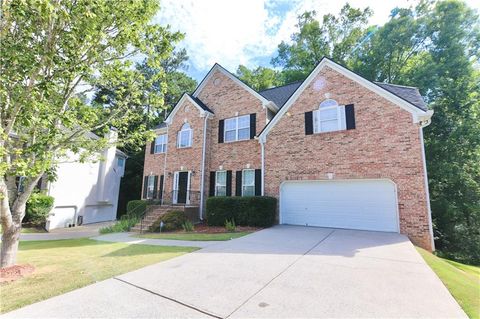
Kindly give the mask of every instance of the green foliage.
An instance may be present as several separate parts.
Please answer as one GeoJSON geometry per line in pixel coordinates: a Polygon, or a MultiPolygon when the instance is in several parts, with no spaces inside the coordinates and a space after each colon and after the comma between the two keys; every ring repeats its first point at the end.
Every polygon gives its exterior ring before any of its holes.
{"type": "Polygon", "coordinates": [[[236,231],[236,227],[234,219],[230,219],[232,220],[226,220],[225,223],[225,228],[227,232],[234,232],[236,231]]]}
{"type": "Polygon", "coordinates": [[[207,221],[210,226],[224,226],[226,221],[234,221],[236,225],[245,226],[270,227],[275,223],[276,205],[277,201],[276,198],[264,196],[253,196],[251,197],[211,197],[207,199],[206,207],[207,221]]]}
{"type": "Polygon", "coordinates": [[[193,232],[194,230],[194,226],[192,222],[188,220],[187,220],[183,223],[182,227],[185,232],[193,232]]]}
{"type": "Polygon", "coordinates": [[[163,223],[163,227],[160,231],[172,231],[177,230],[182,228],[186,221],[187,220],[184,212],[182,211],[171,211],[166,213],[166,214],[162,216],[150,227],[150,231],[153,232],[159,232],[160,230],[160,225],[162,221],[163,223]]]}
{"type": "Polygon", "coordinates": [[[26,210],[26,214],[24,220],[24,221],[32,224],[41,225],[45,223],[49,213],[54,205],[54,197],[50,196],[39,193],[33,193],[27,202],[26,210]]]}
{"type": "Polygon", "coordinates": [[[138,216],[135,216],[123,215],[114,225],[103,227],[99,230],[100,234],[114,233],[119,232],[128,232],[133,227],[141,220],[138,216]]]}
{"type": "Polygon", "coordinates": [[[132,216],[136,216],[140,217],[146,210],[149,203],[149,201],[145,200],[132,200],[127,203],[127,207],[126,214],[132,216]]]}
{"type": "Polygon", "coordinates": [[[254,89],[258,91],[264,90],[269,88],[278,86],[283,84],[281,78],[280,72],[272,69],[260,66],[255,69],[249,70],[246,66],[240,65],[237,70],[237,75],[242,81],[246,83],[254,89]]]}

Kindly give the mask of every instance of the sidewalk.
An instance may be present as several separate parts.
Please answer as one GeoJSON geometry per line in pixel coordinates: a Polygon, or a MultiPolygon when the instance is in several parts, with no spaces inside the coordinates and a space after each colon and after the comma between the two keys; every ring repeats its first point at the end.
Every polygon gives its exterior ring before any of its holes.
{"type": "Polygon", "coordinates": [[[45,233],[23,233],[19,236],[21,241],[46,240],[52,240],[69,239],[90,237],[94,236],[98,236],[100,228],[112,225],[116,221],[107,221],[109,222],[104,222],[84,225],[70,228],[62,228],[54,229],[49,232],[45,233]]]}
{"type": "Polygon", "coordinates": [[[194,247],[204,248],[223,242],[221,241],[192,241],[174,240],[156,239],[142,238],[132,237],[136,233],[114,233],[110,234],[102,235],[91,238],[95,240],[113,242],[120,242],[130,244],[156,245],[163,246],[171,246],[194,247]]]}

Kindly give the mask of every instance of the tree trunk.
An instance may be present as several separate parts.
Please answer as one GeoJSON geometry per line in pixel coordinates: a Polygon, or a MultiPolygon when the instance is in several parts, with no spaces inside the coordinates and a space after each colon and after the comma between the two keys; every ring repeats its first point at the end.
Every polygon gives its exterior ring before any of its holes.
{"type": "Polygon", "coordinates": [[[0,258],[0,268],[2,268],[10,266],[15,265],[19,241],[21,230],[21,225],[12,224],[10,228],[6,229],[2,227],[2,238],[0,258]]]}

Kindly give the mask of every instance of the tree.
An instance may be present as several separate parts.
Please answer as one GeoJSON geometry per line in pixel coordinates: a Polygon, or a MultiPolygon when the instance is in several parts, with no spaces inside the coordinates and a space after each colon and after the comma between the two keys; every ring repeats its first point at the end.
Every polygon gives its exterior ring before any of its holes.
{"type": "Polygon", "coordinates": [[[288,83],[305,79],[317,63],[325,56],[330,57],[337,62],[345,64],[351,53],[364,37],[367,33],[367,27],[368,18],[372,15],[372,11],[368,8],[363,10],[353,8],[347,3],[341,10],[338,17],[331,14],[324,15],[321,23],[316,19],[316,11],[309,11],[305,12],[298,17],[298,31],[291,35],[292,44],[282,41],[278,46],[278,55],[271,62],[273,66],[281,67],[285,83],[288,83]]]}
{"type": "Polygon", "coordinates": [[[242,81],[246,83],[254,89],[258,91],[264,90],[273,87],[278,86],[283,84],[281,77],[280,72],[270,68],[260,66],[254,69],[250,70],[246,66],[240,65],[237,70],[237,75],[242,81]]]}
{"type": "Polygon", "coordinates": [[[83,0],[74,2],[57,0],[28,0],[23,1],[3,1],[0,29],[1,48],[0,55],[0,157],[0,198],[2,237],[1,268],[15,263],[21,225],[25,212],[25,205],[39,179],[45,174],[53,178],[57,162],[68,153],[76,153],[81,161],[99,159],[99,152],[112,143],[122,146],[129,145],[143,145],[146,137],[152,137],[145,125],[140,125],[134,132],[130,131],[131,123],[151,114],[146,112],[148,106],[153,114],[164,107],[163,95],[167,85],[162,86],[161,93],[144,90],[165,76],[163,70],[150,79],[132,67],[132,62],[127,58],[140,54],[145,56],[149,66],[161,69],[161,62],[171,55],[174,43],[182,38],[181,34],[170,32],[168,28],[150,24],[151,19],[160,7],[156,0],[135,1],[123,1],[114,5],[108,0],[83,0]],[[89,103],[84,94],[99,88],[116,89],[115,103],[89,103]],[[116,142],[104,136],[111,127],[117,128],[118,138],[116,142]],[[15,182],[16,176],[23,176],[23,192],[18,192],[15,182]],[[92,138],[90,132],[96,133],[100,138],[92,138]]]}

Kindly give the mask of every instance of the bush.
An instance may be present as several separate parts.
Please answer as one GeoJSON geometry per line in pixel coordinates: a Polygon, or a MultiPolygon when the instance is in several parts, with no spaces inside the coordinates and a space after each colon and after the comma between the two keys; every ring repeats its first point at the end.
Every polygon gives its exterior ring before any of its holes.
{"type": "Polygon", "coordinates": [[[182,211],[172,211],[168,212],[160,218],[150,227],[150,231],[155,232],[156,232],[160,231],[160,223],[163,222],[163,227],[161,231],[171,231],[177,230],[182,228],[182,226],[186,221],[187,220],[184,212],[182,211]]]}
{"type": "Polygon", "coordinates": [[[149,202],[150,201],[142,200],[132,200],[127,203],[127,210],[126,215],[132,216],[136,216],[140,217],[145,211],[149,202]]]}
{"type": "Polygon", "coordinates": [[[275,197],[259,196],[254,196],[252,197],[211,197],[207,199],[206,208],[207,223],[211,226],[224,226],[227,220],[233,220],[236,225],[245,226],[264,227],[268,227],[273,225],[275,221],[275,217],[277,201],[275,197]]]}
{"type": "Polygon", "coordinates": [[[45,223],[49,213],[54,205],[54,198],[50,196],[39,193],[33,193],[30,197],[27,202],[26,209],[26,213],[24,218],[24,222],[33,224],[40,225],[45,223]]]}
{"type": "Polygon", "coordinates": [[[183,224],[182,226],[184,231],[187,232],[193,232],[194,230],[194,226],[192,222],[188,220],[186,220],[183,224]]]}
{"type": "Polygon", "coordinates": [[[120,232],[127,232],[140,221],[140,218],[136,216],[131,216],[125,215],[113,225],[105,227],[103,227],[98,231],[102,234],[120,232]]]}
{"type": "Polygon", "coordinates": [[[236,227],[235,222],[232,218],[232,220],[226,220],[225,223],[225,228],[227,232],[234,232],[236,231],[236,227]]]}

